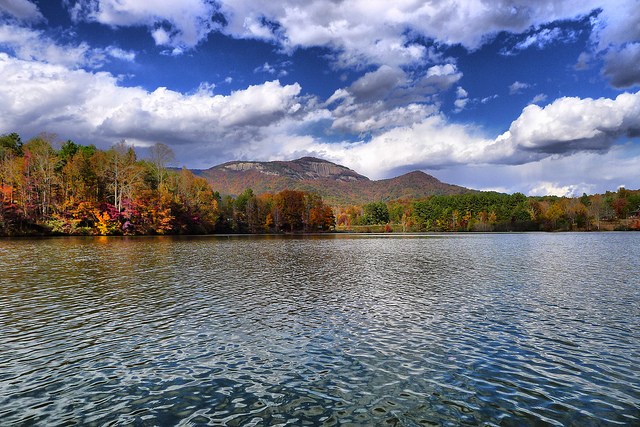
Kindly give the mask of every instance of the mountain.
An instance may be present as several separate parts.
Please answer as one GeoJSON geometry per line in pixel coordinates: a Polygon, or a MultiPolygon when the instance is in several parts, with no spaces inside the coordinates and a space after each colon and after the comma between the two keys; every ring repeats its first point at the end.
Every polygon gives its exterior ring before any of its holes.
{"type": "Polygon", "coordinates": [[[255,194],[274,193],[287,189],[292,189],[318,193],[330,204],[339,205],[362,204],[374,201],[424,197],[436,194],[460,194],[474,191],[466,188],[444,183],[434,177],[418,170],[390,179],[374,181],[346,167],[324,160],[311,157],[304,157],[293,161],[274,161],[270,162],[236,161],[226,163],[196,172],[207,179],[213,185],[214,189],[222,194],[237,195],[250,187],[255,194]]]}

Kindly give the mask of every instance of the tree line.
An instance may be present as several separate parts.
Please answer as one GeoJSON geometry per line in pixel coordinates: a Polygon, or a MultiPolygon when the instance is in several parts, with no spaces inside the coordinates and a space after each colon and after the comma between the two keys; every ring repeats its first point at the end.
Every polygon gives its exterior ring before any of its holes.
{"type": "Polygon", "coordinates": [[[92,145],[84,146],[71,141],[55,144],[53,135],[42,134],[24,143],[17,133],[0,135],[0,235],[48,234],[93,235],[319,232],[331,230],[416,232],[425,231],[473,231],[640,230],[640,192],[621,188],[617,191],[571,198],[550,196],[528,197],[520,193],[477,192],[457,195],[437,195],[420,199],[372,202],[359,206],[330,207],[316,194],[302,191],[284,190],[275,194],[254,194],[250,188],[237,196],[222,196],[203,178],[184,168],[180,170],[166,167],[175,160],[173,153],[164,143],[150,147],[148,159],[138,159],[133,147],[122,141],[103,151],[92,145]]]}
{"type": "Polygon", "coordinates": [[[417,200],[403,200],[387,202],[374,202],[359,206],[346,206],[337,210],[336,217],[338,229],[360,231],[503,231],[551,231],[640,230],[640,190],[633,191],[621,188],[616,192],[609,192],[572,198],[551,196],[539,197],[528,197],[520,193],[506,194],[491,192],[482,192],[454,195],[437,195],[417,200]]]}
{"type": "Polygon", "coordinates": [[[330,230],[335,224],[334,212],[317,195],[304,192],[287,190],[274,194],[255,195],[249,189],[237,197],[221,197],[204,178],[195,175],[187,169],[175,170],[167,167],[174,159],[173,152],[165,144],[156,144],[149,148],[149,159],[138,159],[135,150],[124,141],[120,141],[107,150],[101,150],[92,145],[84,146],[68,140],[55,149],[54,135],[42,134],[24,143],[17,133],[0,135],[0,235],[53,234],[80,235],[199,234],[222,232],[252,233],[271,232],[313,232],[330,230]]]}

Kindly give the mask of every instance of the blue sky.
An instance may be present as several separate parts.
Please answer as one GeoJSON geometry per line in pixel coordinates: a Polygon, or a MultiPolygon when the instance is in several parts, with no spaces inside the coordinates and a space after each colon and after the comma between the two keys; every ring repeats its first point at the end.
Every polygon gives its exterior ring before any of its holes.
{"type": "Polygon", "coordinates": [[[42,132],[57,134],[57,138],[106,148],[123,139],[135,146],[142,158],[148,146],[158,142],[169,145],[176,154],[176,165],[203,169],[229,160],[284,160],[310,155],[343,164],[376,180],[420,169],[444,181],[477,189],[540,194],[575,195],[640,186],[640,0],[536,0],[396,0],[289,0],[262,2],[251,0],[0,0],[0,134],[17,132],[26,140],[42,132]]]}

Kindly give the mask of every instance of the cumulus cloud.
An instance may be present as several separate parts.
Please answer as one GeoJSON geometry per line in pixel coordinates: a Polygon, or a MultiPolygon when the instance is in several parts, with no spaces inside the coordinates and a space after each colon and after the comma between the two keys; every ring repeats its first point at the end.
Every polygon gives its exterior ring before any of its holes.
{"type": "Polygon", "coordinates": [[[511,125],[509,130],[496,138],[490,138],[472,126],[448,123],[444,115],[435,113],[411,125],[393,128],[374,136],[371,140],[357,143],[327,144],[316,142],[305,147],[308,153],[315,153],[345,164],[376,178],[389,176],[390,172],[399,170],[452,168],[458,165],[470,166],[495,165],[508,165],[546,164],[564,157],[596,159],[612,151],[620,152],[613,144],[622,137],[634,138],[640,135],[640,92],[633,94],[622,94],[614,99],[596,99],[560,98],[544,108],[530,104],[511,125]]]}
{"type": "MultiPolygon", "coordinates": [[[[338,2],[289,0],[274,2],[257,2],[250,0],[186,0],[178,2],[170,0],[155,0],[143,2],[135,0],[65,0],[73,20],[96,22],[111,26],[145,26],[157,45],[171,48],[166,52],[177,56],[198,45],[212,32],[218,31],[235,38],[257,39],[276,44],[282,51],[290,53],[299,48],[327,47],[337,67],[354,67],[362,69],[371,65],[388,65],[394,67],[418,66],[440,61],[436,46],[461,45],[470,50],[477,49],[502,31],[526,35],[509,53],[533,47],[541,49],[555,42],[575,39],[576,33],[548,25],[558,20],[580,19],[598,9],[602,12],[594,17],[592,37],[597,52],[607,52],[605,74],[617,88],[638,84],[639,70],[617,67],[635,60],[635,49],[626,45],[639,39],[637,23],[640,19],[636,0],[616,0],[604,3],[597,0],[541,0],[534,2],[523,0],[497,0],[488,5],[484,0],[440,0],[436,2],[397,2],[393,4],[380,0],[347,0],[338,2]]],[[[39,13],[33,4],[26,0],[0,0],[17,15],[24,8],[23,15],[38,18],[39,13]]]]}
{"type": "Polygon", "coordinates": [[[383,65],[374,71],[367,73],[347,87],[338,90],[326,101],[325,106],[330,109],[333,118],[332,129],[344,132],[366,133],[380,131],[390,127],[411,125],[438,111],[438,103],[436,94],[447,90],[463,76],[452,63],[428,68],[426,72],[419,75],[411,75],[399,68],[383,65]]]}
{"type": "Polygon", "coordinates": [[[105,53],[113,58],[128,62],[134,62],[136,57],[136,53],[132,51],[126,51],[114,46],[110,46],[105,49],[105,53]]]}
{"type": "MultiPolygon", "coordinates": [[[[536,105],[527,106],[506,132],[494,139],[469,125],[449,123],[430,97],[442,85],[453,87],[460,77],[455,68],[436,68],[417,77],[397,68],[383,66],[335,93],[326,103],[318,104],[312,99],[301,97],[302,88],[298,84],[284,85],[276,80],[237,91],[225,96],[214,94],[215,86],[209,85],[189,95],[162,88],[150,92],[141,88],[121,87],[116,77],[104,72],[92,72],[13,58],[0,53],[0,99],[0,127],[35,134],[44,130],[65,135],[71,128],[79,142],[109,144],[123,137],[140,145],[162,142],[174,146],[183,144],[185,153],[200,152],[200,161],[210,163],[242,157],[267,158],[312,154],[341,162],[373,177],[383,177],[400,168],[425,169],[448,168],[454,165],[513,164],[535,163],[548,158],[571,156],[581,152],[608,153],[620,137],[637,137],[640,133],[640,92],[620,94],[616,99],[561,98],[542,108],[536,105]],[[358,142],[327,143],[308,131],[310,125],[328,123],[330,128],[371,135],[358,142]]],[[[456,91],[457,96],[468,95],[460,86],[456,91]]]]}
{"type": "Polygon", "coordinates": [[[45,19],[39,10],[36,4],[28,0],[0,0],[0,16],[4,15],[8,15],[20,21],[34,23],[45,19]]]}
{"type": "Polygon", "coordinates": [[[469,102],[468,93],[465,89],[460,86],[458,86],[456,90],[456,99],[454,102],[454,108],[455,106],[454,112],[457,113],[461,112],[466,106],[469,102]]]}
{"type": "MultiPolygon", "coordinates": [[[[593,17],[592,38],[596,52],[609,52],[605,61],[610,65],[605,73],[616,85],[630,81],[636,85],[638,72],[623,71],[627,75],[616,77],[614,65],[634,59],[626,45],[640,40],[638,25],[640,13],[635,0],[617,0],[606,2],[595,0],[541,0],[534,2],[523,0],[497,0],[488,5],[485,0],[442,0],[435,2],[397,2],[393,4],[380,0],[347,0],[338,2],[289,0],[257,3],[251,0],[186,0],[178,2],[170,0],[155,0],[143,2],[135,0],[66,0],[71,16],[77,21],[97,22],[111,26],[146,26],[156,45],[169,47],[172,54],[180,54],[198,45],[214,30],[233,37],[263,40],[277,45],[286,53],[299,48],[328,47],[337,67],[363,67],[385,64],[396,67],[414,66],[440,60],[435,46],[461,45],[470,50],[477,49],[502,31],[526,35],[508,53],[533,47],[541,49],[557,41],[575,40],[576,32],[548,25],[558,20],[580,19],[596,10],[602,11],[593,17]],[[424,39],[434,41],[434,45],[422,43],[424,39]]],[[[36,19],[40,15],[35,5],[26,0],[1,0],[6,10],[36,19]]]]}
{"type": "Polygon", "coordinates": [[[140,26],[147,27],[157,45],[173,47],[175,53],[180,53],[185,49],[192,48],[208,36],[210,32],[220,26],[213,19],[216,14],[216,9],[213,3],[206,0],[150,0],[146,1],[130,0],[69,0],[68,5],[72,18],[77,21],[96,22],[114,27],[133,26],[140,26]]]}
{"type": "Polygon", "coordinates": [[[16,57],[23,59],[40,61],[71,66],[83,65],[92,62],[89,46],[85,43],[81,43],[75,46],[62,46],[45,36],[41,31],[14,25],[8,24],[0,27],[0,45],[13,51],[16,57]]]}
{"type": "Polygon", "coordinates": [[[618,50],[609,50],[605,56],[605,64],[602,70],[603,75],[609,78],[611,85],[617,88],[628,88],[636,85],[640,85],[640,42],[636,43],[630,43],[618,50]]]}
{"type": "Polygon", "coordinates": [[[456,164],[480,162],[483,148],[491,145],[493,140],[481,136],[472,126],[448,123],[446,117],[436,112],[415,123],[405,126],[391,128],[374,136],[370,139],[353,142],[328,143],[310,136],[283,139],[290,141],[278,145],[264,144],[262,153],[256,153],[263,158],[288,159],[305,155],[313,155],[348,166],[374,179],[384,178],[412,170],[430,168],[437,169],[456,164]]]}
{"type": "Polygon", "coordinates": [[[592,39],[597,45],[597,50],[604,50],[611,46],[620,46],[630,41],[634,41],[640,39],[640,28],[637,23],[640,22],[640,9],[637,4],[637,0],[612,0],[601,5],[601,13],[592,19],[593,23],[593,28],[592,39]]]}
{"type": "Polygon", "coordinates": [[[634,94],[624,93],[613,99],[582,99],[574,97],[560,98],[543,108],[533,104],[526,107],[518,118],[511,125],[508,131],[496,138],[496,142],[488,152],[495,151],[497,158],[502,157],[504,162],[524,163],[553,155],[566,155],[581,151],[589,151],[604,152],[610,149],[619,137],[636,137],[640,135],[640,91],[634,94]]]}
{"type": "Polygon", "coordinates": [[[603,4],[601,13],[592,19],[593,29],[591,36],[596,54],[604,54],[604,63],[603,74],[610,79],[612,85],[619,88],[640,85],[640,68],[638,64],[640,40],[640,9],[636,0],[614,0],[603,4]]]}
{"type": "Polygon", "coordinates": [[[212,94],[210,89],[187,95],[162,88],[149,92],[141,88],[119,87],[117,78],[105,72],[93,73],[82,70],[70,70],[62,66],[19,60],[0,52],[0,96],[4,101],[0,106],[0,128],[20,130],[27,133],[36,134],[44,130],[66,135],[69,129],[74,129],[74,138],[79,138],[80,142],[109,144],[123,137],[142,145],[160,141],[169,145],[207,143],[211,152],[232,150],[251,141],[250,136],[288,116],[297,114],[301,107],[298,97],[301,89],[299,85],[282,85],[277,80],[249,87],[226,96],[212,94]]]}
{"type": "MultiPolygon", "coordinates": [[[[396,2],[392,4],[382,0],[347,0],[338,2],[289,0],[274,2],[257,2],[250,0],[185,0],[178,2],[167,0],[140,1],[134,0],[68,0],[73,19],[97,22],[112,26],[146,26],[158,45],[173,47],[175,54],[194,47],[213,31],[219,31],[236,38],[258,39],[277,44],[285,51],[319,46],[332,48],[336,65],[345,67],[387,64],[391,66],[401,66],[422,64],[435,56],[432,49],[425,46],[419,39],[433,40],[436,44],[461,45],[473,51],[502,31],[518,33],[561,19],[571,19],[588,14],[600,4],[594,0],[572,0],[560,2],[553,0],[541,0],[534,2],[523,0],[499,0],[488,4],[483,0],[442,0],[435,2],[396,2]]],[[[522,41],[522,47],[549,43],[557,34],[555,29],[543,29],[522,41]]]]}

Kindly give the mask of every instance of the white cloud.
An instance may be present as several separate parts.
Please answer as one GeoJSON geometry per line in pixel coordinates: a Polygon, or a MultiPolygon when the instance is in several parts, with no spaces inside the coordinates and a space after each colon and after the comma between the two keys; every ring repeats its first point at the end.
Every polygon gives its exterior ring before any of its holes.
{"type": "Polygon", "coordinates": [[[278,153],[279,157],[290,158],[294,155],[316,155],[348,166],[374,179],[386,177],[395,170],[438,168],[454,164],[479,162],[484,148],[490,145],[493,141],[476,135],[476,130],[469,126],[448,123],[442,114],[431,114],[420,121],[407,126],[396,127],[374,136],[371,140],[352,143],[327,143],[317,140],[305,139],[303,146],[283,146],[278,153]]]}
{"type": "Polygon", "coordinates": [[[7,14],[18,20],[26,22],[38,22],[45,19],[39,10],[36,4],[28,0],[0,0],[0,16],[7,14]]]}
{"type": "Polygon", "coordinates": [[[454,110],[457,114],[457,112],[461,112],[465,107],[468,104],[469,100],[468,98],[463,98],[465,99],[456,99],[454,102],[455,110],[454,110]]]}
{"type": "Polygon", "coordinates": [[[332,129],[344,132],[366,133],[371,132],[379,132],[397,126],[406,126],[419,122],[424,118],[438,112],[438,102],[436,94],[445,91],[456,83],[462,75],[453,64],[430,67],[424,75],[411,75],[399,68],[383,65],[374,71],[367,73],[347,87],[338,90],[325,102],[325,107],[330,108],[333,119],[332,129]]]}
{"type": "Polygon", "coordinates": [[[297,114],[301,107],[298,98],[301,87],[296,84],[283,86],[277,80],[249,87],[226,96],[211,94],[211,88],[186,95],[163,88],[150,92],[140,88],[119,87],[117,79],[105,72],[93,73],[82,70],[70,70],[62,66],[19,60],[0,52],[0,98],[4,100],[0,105],[0,128],[34,135],[42,131],[48,131],[75,138],[84,143],[110,144],[123,137],[142,145],[160,141],[173,146],[177,144],[207,144],[212,156],[227,154],[252,140],[252,135],[261,132],[261,128],[272,126],[283,118],[297,114]],[[73,128],[73,135],[67,134],[73,128]]]}
{"type": "Polygon", "coordinates": [[[528,194],[532,196],[540,196],[553,195],[563,197],[573,197],[578,195],[579,187],[580,186],[572,184],[568,185],[562,185],[557,183],[551,182],[544,181],[540,182],[537,182],[534,187],[529,190],[528,194]]]}
{"type": "Polygon", "coordinates": [[[192,48],[208,36],[210,32],[219,26],[211,20],[216,10],[215,6],[210,2],[205,0],[149,0],[145,1],[133,0],[78,0],[70,6],[70,12],[73,19],[99,23],[115,27],[128,26],[143,26],[148,28],[157,45],[174,47],[174,53],[178,53],[185,49],[192,48]]]}
{"type": "MultiPolygon", "coordinates": [[[[555,154],[565,155],[581,151],[607,151],[619,137],[635,137],[640,135],[640,92],[620,94],[616,99],[583,99],[572,97],[560,98],[543,108],[533,104],[526,107],[518,118],[511,125],[508,131],[498,137],[494,146],[503,155],[512,151],[512,161],[522,163],[555,154]]],[[[506,162],[509,157],[505,155],[506,162]]]]}
{"type": "Polygon", "coordinates": [[[485,104],[493,100],[498,98],[500,96],[496,94],[490,96],[482,98],[480,101],[482,104],[485,104]]]}
{"type": "Polygon", "coordinates": [[[430,67],[427,71],[427,77],[438,76],[443,76],[454,75],[457,71],[455,65],[450,63],[441,65],[437,65],[430,67]]]}
{"type": "MultiPolygon", "coordinates": [[[[285,52],[292,52],[296,49],[320,46],[329,48],[336,67],[354,67],[362,69],[368,66],[385,64],[394,67],[418,66],[441,61],[436,47],[427,47],[417,40],[424,38],[435,41],[437,46],[460,44],[468,49],[477,49],[502,31],[527,35],[513,49],[542,48],[554,42],[575,39],[576,33],[556,27],[544,27],[555,21],[581,18],[599,8],[603,11],[593,19],[592,37],[597,53],[606,53],[604,73],[615,87],[629,87],[640,83],[640,70],[633,66],[638,50],[626,44],[638,42],[640,14],[637,0],[570,0],[559,2],[555,0],[497,0],[489,4],[484,0],[442,0],[431,2],[402,1],[391,4],[382,0],[345,0],[340,2],[288,0],[273,2],[257,2],[250,0],[185,0],[178,2],[171,0],[68,0],[71,16],[76,20],[92,21],[112,26],[146,26],[156,45],[169,47],[168,54],[179,55],[199,44],[213,31],[219,31],[232,37],[257,39],[276,44],[285,52]]],[[[26,0],[1,0],[7,5],[25,5],[32,10],[35,6],[26,0]]],[[[581,69],[587,62],[581,61],[578,65],[581,69]]]]}
{"type": "Polygon", "coordinates": [[[80,67],[100,68],[107,60],[107,56],[120,60],[131,62],[135,61],[135,52],[126,51],[114,46],[110,46],[104,49],[91,48],[88,44],[83,42],[76,45],[61,45],[45,35],[42,31],[10,24],[0,26],[0,45],[12,51],[18,59],[39,61],[73,68],[80,67]]]}
{"type": "Polygon", "coordinates": [[[558,27],[554,27],[552,28],[536,28],[529,32],[522,40],[518,42],[512,47],[506,47],[502,49],[500,53],[504,55],[514,55],[523,50],[534,48],[541,50],[555,43],[567,43],[574,42],[580,34],[575,31],[558,27]]]}
{"type": "Polygon", "coordinates": [[[265,62],[262,66],[258,67],[257,67],[253,70],[255,74],[256,73],[263,72],[263,73],[274,74],[276,73],[276,69],[271,65],[267,62],[265,62]]]}
{"type": "MultiPolygon", "coordinates": [[[[302,88],[297,84],[285,85],[272,81],[223,96],[214,94],[215,85],[207,85],[191,95],[162,88],[149,92],[141,88],[122,88],[111,74],[68,69],[62,66],[21,60],[0,53],[0,124],[0,128],[33,135],[45,130],[74,138],[80,142],[109,144],[124,138],[141,145],[162,142],[181,149],[193,167],[201,167],[241,157],[258,159],[313,154],[343,163],[374,178],[384,177],[397,170],[454,167],[460,165],[538,164],[544,161],[586,153],[609,153],[620,137],[634,137],[640,135],[640,93],[624,93],[613,99],[561,98],[543,108],[533,105],[527,106],[506,132],[496,138],[487,136],[473,126],[448,123],[435,104],[404,101],[429,96],[430,85],[454,74],[414,77],[398,69],[382,67],[334,94],[327,104],[318,105],[313,99],[300,97],[302,88]],[[326,143],[307,131],[310,125],[327,122],[335,129],[346,129],[350,132],[372,132],[371,137],[360,142],[326,143]]],[[[449,88],[456,82],[448,80],[449,88]]]]}
{"type": "MultiPolygon", "coordinates": [[[[146,26],[157,45],[170,47],[169,54],[178,55],[199,44],[213,31],[220,31],[233,37],[259,39],[279,45],[284,52],[291,52],[296,49],[320,46],[330,48],[337,67],[362,67],[385,64],[396,67],[414,66],[440,61],[434,47],[428,48],[417,40],[424,38],[435,41],[438,46],[459,44],[471,50],[478,48],[502,31],[528,34],[513,49],[542,48],[553,42],[575,39],[576,33],[556,27],[543,27],[558,20],[569,20],[583,17],[597,9],[602,11],[593,21],[592,39],[597,53],[607,52],[605,74],[616,87],[628,87],[640,82],[640,72],[636,67],[619,67],[620,64],[633,64],[635,50],[626,45],[640,40],[640,8],[635,0],[571,0],[559,2],[555,0],[496,0],[489,5],[485,0],[442,0],[431,2],[402,1],[391,4],[382,0],[346,0],[339,2],[288,0],[273,2],[257,2],[250,0],[221,0],[217,2],[206,0],[153,0],[142,2],[135,0],[68,0],[71,16],[76,20],[92,21],[112,26],[146,26]]],[[[37,19],[40,15],[34,4],[24,0],[1,0],[7,10],[37,19]]]]}
{"type": "Polygon", "coordinates": [[[530,84],[517,81],[514,82],[514,83],[509,86],[509,91],[510,95],[518,94],[522,93],[522,90],[530,87],[531,85],[530,84]]]}
{"type": "Polygon", "coordinates": [[[69,66],[78,66],[92,61],[89,47],[86,43],[82,43],[76,46],[60,46],[52,40],[47,37],[40,31],[14,25],[8,24],[0,26],[0,45],[4,46],[12,50],[17,58],[24,59],[41,61],[69,66]]]}
{"type": "Polygon", "coordinates": [[[494,190],[508,193],[521,192],[528,195],[555,195],[559,196],[589,194],[615,189],[623,181],[629,188],[640,189],[640,176],[637,171],[640,160],[640,146],[632,143],[614,146],[607,153],[582,152],[563,157],[551,156],[541,160],[520,165],[481,164],[475,165],[456,165],[434,170],[436,176],[443,181],[481,190],[494,190]]]}
{"type": "Polygon", "coordinates": [[[604,50],[611,46],[621,46],[628,42],[640,40],[640,28],[637,23],[640,22],[640,8],[638,7],[637,0],[610,0],[601,4],[602,11],[597,17],[593,19],[593,28],[592,39],[597,45],[597,50],[604,50]]]}
{"type": "Polygon", "coordinates": [[[105,49],[106,53],[110,56],[117,59],[128,62],[134,62],[136,57],[136,53],[132,51],[126,51],[114,46],[110,46],[105,49]]]}
{"type": "MultiPolygon", "coordinates": [[[[391,66],[419,65],[434,58],[434,53],[417,40],[422,37],[433,40],[437,43],[451,45],[459,44],[469,49],[476,49],[502,31],[517,33],[561,19],[571,19],[588,14],[600,4],[595,0],[571,0],[560,2],[553,0],[497,0],[489,4],[484,0],[443,0],[432,2],[401,1],[392,3],[382,0],[348,0],[337,2],[328,2],[324,0],[285,0],[274,2],[256,2],[252,0],[222,0],[215,2],[204,0],[152,0],[143,2],[136,0],[77,0],[69,7],[73,19],[99,22],[111,26],[146,26],[158,45],[174,47],[181,51],[194,47],[212,31],[219,31],[236,38],[251,38],[276,43],[285,51],[318,46],[329,47],[335,52],[335,64],[346,67],[387,64],[391,66]]],[[[555,30],[543,29],[523,42],[523,46],[540,45],[553,39],[555,30]]]]}
{"type": "Polygon", "coordinates": [[[456,98],[457,98],[454,102],[454,108],[455,106],[454,112],[457,113],[461,112],[466,106],[469,102],[470,101],[468,98],[468,93],[465,89],[460,86],[458,86],[456,90],[456,98]]]}
{"type": "Polygon", "coordinates": [[[541,49],[557,40],[562,34],[562,30],[558,27],[551,29],[547,28],[540,30],[540,31],[530,35],[524,40],[518,43],[515,47],[516,49],[523,50],[533,46],[539,49],[541,49]]]}
{"type": "Polygon", "coordinates": [[[547,95],[543,93],[538,93],[540,94],[535,95],[533,99],[530,102],[530,104],[538,104],[546,101],[548,97],[547,95]]]}
{"type": "Polygon", "coordinates": [[[291,65],[290,61],[285,61],[280,63],[275,64],[271,64],[267,62],[260,66],[255,68],[253,71],[255,73],[264,73],[273,75],[277,75],[279,77],[288,76],[288,71],[284,67],[291,65]]]}
{"type": "MultiPolygon", "coordinates": [[[[566,157],[595,159],[612,158],[608,153],[617,152],[613,144],[622,137],[632,138],[640,135],[640,92],[633,94],[621,94],[615,99],[596,99],[562,98],[543,108],[533,105],[526,107],[518,119],[513,122],[508,131],[494,139],[488,138],[471,126],[448,123],[443,115],[434,113],[413,124],[392,128],[375,136],[371,140],[353,144],[325,144],[317,142],[304,148],[310,153],[319,153],[330,159],[341,162],[374,178],[385,177],[397,169],[439,169],[459,165],[472,166],[493,165],[497,167],[517,167],[529,164],[551,165],[566,157]]],[[[592,177],[590,173],[579,170],[572,175],[574,180],[581,175],[592,177]]],[[[577,182],[571,182],[562,186],[573,185],[577,182]]],[[[604,182],[606,174],[599,179],[604,182]]],[[[546,181],[540,177],[536,182],[546,181]]]]}

